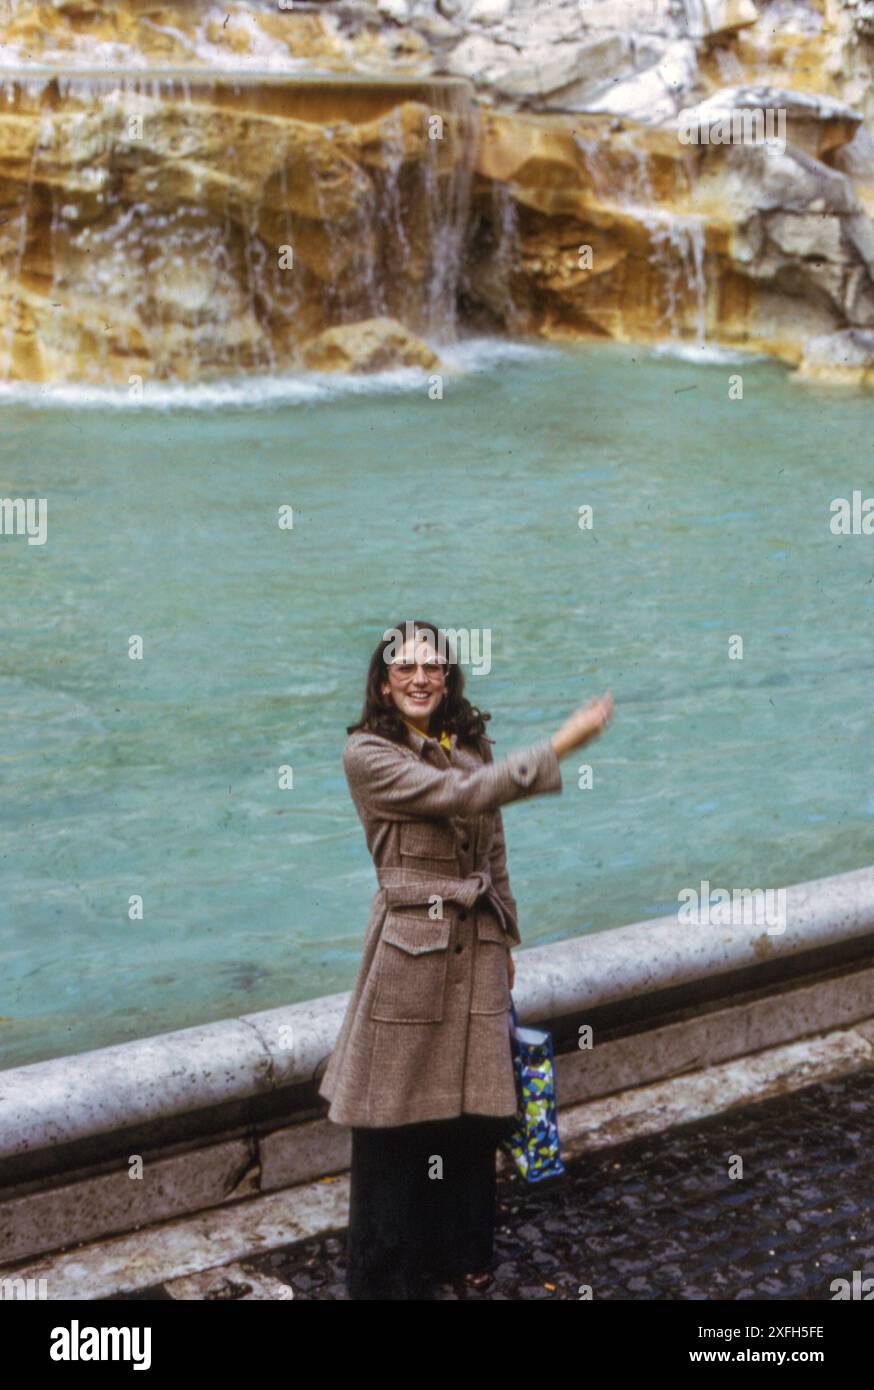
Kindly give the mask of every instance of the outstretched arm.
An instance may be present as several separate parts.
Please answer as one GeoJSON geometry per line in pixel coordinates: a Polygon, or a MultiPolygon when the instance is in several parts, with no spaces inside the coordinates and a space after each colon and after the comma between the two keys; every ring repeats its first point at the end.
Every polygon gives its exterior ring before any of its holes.
{"type": "Polygon", "coordinates": [[[494,810],[518,798],[561,791],[562,783],[556,752],[549,739],[468,772],[456,767],[437,767],[387,739],[363,731],[349,736],[344,753],[344,766],[349,784],[357,799],[377,813],[388,818],[473,816],[494,810]]]}
{"type": "Polygon", "coordinates": [[[562,783],[558,760],[602,733],[612,714],[612,698],[609,693],[601,700],[595,700],[574,712],[551,739],[511,752],[498,762],[488,761],[475,770],[437,768],[402,745],[361,730],[349,736],[344,753],[344,766],[349,784],[357,801],[386,818],[471,816],[493,811],[518,798],[562,791],[562,783]]]}

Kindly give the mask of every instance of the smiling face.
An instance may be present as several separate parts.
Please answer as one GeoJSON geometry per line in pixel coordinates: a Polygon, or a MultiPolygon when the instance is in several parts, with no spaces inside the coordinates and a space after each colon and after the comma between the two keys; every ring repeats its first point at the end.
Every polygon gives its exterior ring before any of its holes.
{"type": "Polygon", "coordinates": [[[383,696],[392,700],[402,716],[427,733],[430,729],[430,721],[447,694],[446,679],[447,663],[430,642],[420,637],[406,642],[387,668],[387,678],[381,685],[383,696]]]}

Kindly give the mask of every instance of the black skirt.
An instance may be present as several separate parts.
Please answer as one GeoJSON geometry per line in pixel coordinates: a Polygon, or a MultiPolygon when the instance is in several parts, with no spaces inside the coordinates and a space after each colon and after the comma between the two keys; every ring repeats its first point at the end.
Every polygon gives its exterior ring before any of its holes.
{"type": "Polygon", "coordinates": [[[492,1268],[496,1197],[496,1151],[499,1140],[512,1132],[515,1117],[464,1116],[397,1127],[352,1128],[352,1155],[346,1286],[351,1299],[428,1299],[430,1280],[492,1268]]]}

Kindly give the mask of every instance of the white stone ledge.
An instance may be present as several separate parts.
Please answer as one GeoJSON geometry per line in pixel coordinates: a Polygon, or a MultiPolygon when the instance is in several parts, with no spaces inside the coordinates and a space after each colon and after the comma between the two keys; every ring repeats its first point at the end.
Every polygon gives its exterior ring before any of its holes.
{"type": "MultiPolygon", "coordinates": [[[[312,1082],[333,1048],[349,995],[340,994],[0,1072],[0,1160],[71,1143],[312,1082]]],[[[803,952],[874,934],[874,867],[788,887],[786,930],[772,935],[763,928],[684,925],[672,915],[520,952],[515,997],[519,1020],[544,1022],[577,1013],[583,1022],[593,1008],[679,986],[709,981],[744,968],[751,971],[803,952]]]]}

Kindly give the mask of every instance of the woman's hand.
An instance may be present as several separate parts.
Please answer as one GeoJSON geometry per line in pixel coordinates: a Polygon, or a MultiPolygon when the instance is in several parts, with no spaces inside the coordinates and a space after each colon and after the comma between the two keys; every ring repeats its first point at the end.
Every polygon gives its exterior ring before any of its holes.
{"type": "Polygon", "coordinates": [[[609,723],[613,712],[613,701],[612,694],[609,690],[603,697],[592,699],[588,704],[577,709],[552,737],[552,744],[559,759],[600,735],[609,723]]]}
{"type": "Polygon", "coordinates": [[[508,975],[508,987],[512,990],[514,986],[515,974],[515,967],[511,951],[508,949],[507,953],[508,975]]]}

